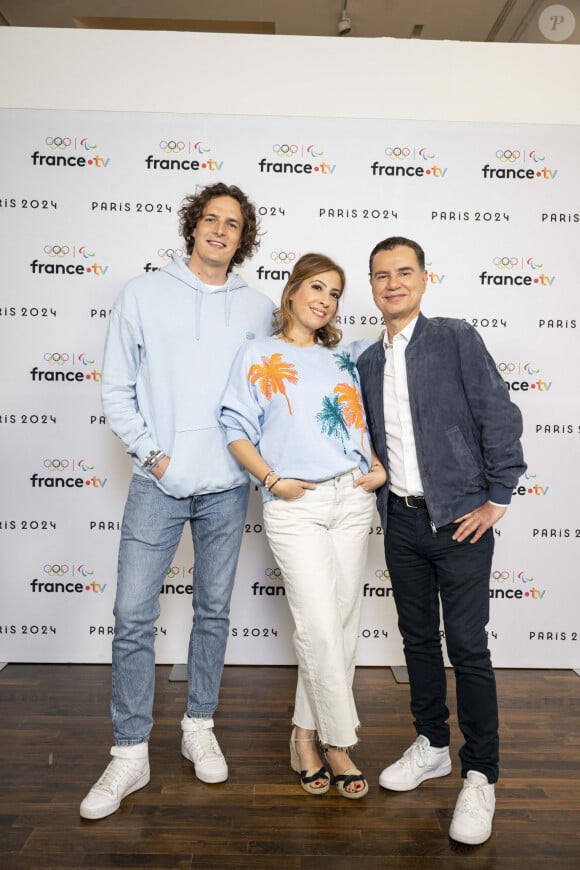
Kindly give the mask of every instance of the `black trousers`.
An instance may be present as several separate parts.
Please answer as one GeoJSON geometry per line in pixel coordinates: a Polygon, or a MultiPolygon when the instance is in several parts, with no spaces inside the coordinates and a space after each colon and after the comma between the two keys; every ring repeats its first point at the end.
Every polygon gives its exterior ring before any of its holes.
{"type": "Polygon", "coordinates": [[[457,525],[452,524],[439,528],[436,535],[432,534],[427,510],[408,507],[402,499],[390,494],[388,501],[385,537],[386,560],[391,579],[410,682],[412,712],[417,733],[427,737],[434,747],[449,746],[449,713],[446,703],[446,679],[440,639],[440,600],[448,655],[455,672],[458,720],[465,742],[459,753],[464,778],[469,770],[476,770],[486,775],[491,784],[497,781],[499,747],[497,697],[495,681],[485,629],[489,619],[489,584],[494,543],[493,529],[489,529],[476,544],[471,544],[469,539],[459,543],[451,539],[457,525]]]}

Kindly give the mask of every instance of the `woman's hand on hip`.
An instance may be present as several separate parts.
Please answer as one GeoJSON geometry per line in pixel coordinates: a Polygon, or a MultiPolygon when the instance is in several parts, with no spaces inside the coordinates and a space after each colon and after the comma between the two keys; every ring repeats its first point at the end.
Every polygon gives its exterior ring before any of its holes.
{"type": "Polygon", "coordinates": [[[277,497],[286,500],[296,500],[302,498],[307,490],[313,490],[317,488],[314,483],[302,480],[290,478],[280,478],[277,482],[270,486],[270,491],[277,497]]]}

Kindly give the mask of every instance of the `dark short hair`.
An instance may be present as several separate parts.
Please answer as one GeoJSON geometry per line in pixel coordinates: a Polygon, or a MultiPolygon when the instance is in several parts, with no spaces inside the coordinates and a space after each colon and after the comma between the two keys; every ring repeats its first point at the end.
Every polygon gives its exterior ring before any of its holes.
{"type": "Polygon", "coordinates": [[[240,204],[243,220],[243,224],[239,246],[228,267],[228,273],[234,265],[241,265],[247,257],[251,257],[259,247],[261,241],[258,237],[259,223],[254,205],[242,191],[236,186],[219,182],[200,189],[185,198],[178,213],[180,221],[180,231],[185,241],[187,254],[191,255],[196,241],[191,237],[203,213],[205,207],[210,200],[217,197],[230,197],[234,199],[240,204]]]}
{"type": "Polygon", "coordinates": [[[372,273],[372,267],[374,258],[379,252],[392,250],[397,247],[402,246],[410,247],[415,253],[420,270],[424,272],[425,266],[425,254],[423,248],[416,242],[405,237],[398,237],[394,236],[383,240],[375,245],[370,255],[369,262],[369,273],[372,273]]]}
{"type": "MultiPolygon", "coordinates": [[[[329,257],[319,253],[308,253],[299,258],[294,266],[291,274],[282,292],[280,306],[274,313],[273,335],[287,336],[293,321],[291,302],[293,295],[298,289],[302,282],[323,272],[334,271],[339,275],[341,294],[344,290],[346,281],[344,270],[329,257]]],[[[343,334],[331,321],[316,331],[316,341],[325,347],[334,348],[340,341],[343,334]]]]}

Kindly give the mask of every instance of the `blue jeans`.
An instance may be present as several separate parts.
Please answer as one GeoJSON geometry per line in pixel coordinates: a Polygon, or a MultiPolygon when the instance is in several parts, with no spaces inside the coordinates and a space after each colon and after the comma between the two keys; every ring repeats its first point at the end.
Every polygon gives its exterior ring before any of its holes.
{"type": "Polygon", "coordinates": [[[410,682],[412,711],[417,733],[426,736],[434,747],[449,746],[449,711],[446,705],[446,681],[439,629],[441,604],[448,655],[455,672],[458,721],[465,740],[459,752],[463,778],[469,769],[486,774],[490,783],[497,781],[499,748],[496,686],[487,642],[486,627],[489,620],[489,582],[494,543],[493,530],[489,529],[475,545],[466,540],[460,543],[451,540],[457,525],[451,524],[438,528],[436,536],[432,536],[427,510],[407,507],[402,499],[390,494],[388,500],[385,541],[386,562],[391,578],[410,682]]]}
{"type": "Polygon", "coordinates": [[[152,480],[134,474],[130,487],[123,520],[119,553],[117,592],[114,609],[115,629],[112,651],[112,678],[111,711],[116,745],[131,745],[148,740],[153,723],[152,714],[155,676],[154,625],[160,614],[160,591],[182,535],[184,524],[189,520],[194,548],[193,594],[192,601],[194,613],[189,645],[187,666],[188,678],[187,713],[195,718],[210,718],[217,706],[229,628],[229,611],[250,487],[246,485],[226,491],[177,499],[163,493],[152,480]]]}

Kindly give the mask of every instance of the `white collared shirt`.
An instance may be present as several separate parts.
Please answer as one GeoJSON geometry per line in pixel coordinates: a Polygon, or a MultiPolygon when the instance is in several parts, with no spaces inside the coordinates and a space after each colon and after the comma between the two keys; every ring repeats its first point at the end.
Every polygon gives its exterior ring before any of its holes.
{"type": "Polygon", "coordinates": [[[405,351],[412,337],[418,317],[415,317],[402,331],[394,336],[392,344],[389,343],[387,331],[384,336],[385,362],[383,391],[385,428],[387,445],[389,488],[399,496],[414,495],[423,495],[423,488],[418,464],[408,390],[405,351]]]}

